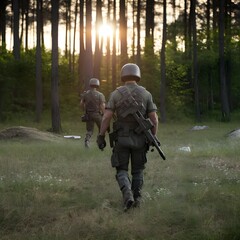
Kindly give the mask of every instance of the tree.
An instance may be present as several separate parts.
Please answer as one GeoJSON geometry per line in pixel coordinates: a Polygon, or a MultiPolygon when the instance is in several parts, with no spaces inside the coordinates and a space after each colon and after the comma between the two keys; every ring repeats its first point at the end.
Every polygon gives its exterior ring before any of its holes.
{"type": "Polygon", "coordinates": [[[51,88],[51,96],[52,116],[52,131],[58,133],[61,131],[60,111],[59,106],[59,101],[58,86],[59,82],[58,69],[58,57],[59,59],[58,52],[58,32],[59,12],[59,0],[51,0],[51,4],[52,8],[51,12],[52,30],[52,67],[51,88]]]}
{"type": "Polygon", "coordinates": [[[19,1],[17,0],[13,0],[12,3],[13,7],[14,19],[14,36],[14,40],[13,53],[15,60],[20,60],[20,46],[19,29],[19,1]]]}
{"type": "Polygon", "coordinates": [[[37,38],[36,57],[36,121],[39,122],[41,116],[43,103],[42,88],[42,57],[41,50],[42,52],[41,43],[41,14],[40,14],[42,10],[41,7],[42,7],[41,0],[37,0],[37,24],[37,38]]]}
{"type": "Polygon", "coordinates": [[[228,97],[227,82],[225,68],[225,64],[224,45],[224,35],[225,23],[224,12],[225,0],[219,0],[219,61],[220,81],[220,88],[221,94],[220,92],[221,97],[222,115],[222,120],[225,121],[229,121],[230,119],[230,111],[228,97]]]}
{"type": "Polygon", "coordinates": [[[115,83],[117,82],[116,77],[116,63],[117,65],[116,58],[116,0],[114,0],[113,3],[113,41],[112,58],[112,89],[115,89],[117,84],[115,83]]]}
{"type": "MultiPolygon", "coordinates": [[[[79,66],[78,70],[79,78],[79,86],[84,85],[85,77],[86,73],[84,72],[86,71],[85,66],[85,57],[86,53],[85,49],[84,34],[84,0],[80,0],[80,7],[79,18],[80,24],[79,22],[80,27],[79,34],[79,45],[80,43],[79,50],[80,48],[79,55],[79,66]]],[[[79,89],[80,92],[83,89],[79,89]]]]}
{"type": "Polygon", "coordinates": [[[145,39],[146,37],[145,44],[145,48],[147,43],[148,48],[150,45],[151,47],[153,52],[154,40],[154,31],[155,23],[154,19],[155,13],[154,9],[155,5],[155,1],[153,0],[147,0],[146,3],[146,17],[145,34],[145,39]]]}
{"type": "Polygon", "coordinates": [[[160,55],[161,73],[160,95],[160,118],[162,123],[166,122],[166,108],[165,104],[166,92],[166,66],[165,53],[167,34],[167,29],[166,4],[166,0],[163,0],[163,22],[162,41],[162,46],[160,55]]]}
{"type": "Polygon", "coordinates": [[[193,54],[193,75],[194,93],[195,111],[196,116],[196,120],[199,121],[201,120],[200,112],[199,97],[199,91],[198,72],[198,62],[197,45],[197,41],[196,22],[196,1],[198,0],[191,0],[191,7],[190,5],[191,10],[192,22],[191,20],[192,26],[192,42],[193,50],[192,48],[193,54]]]}
{"type": "Polygon", "coordinates": [[[85,85],[85,89],[87,89],[89,86],[89,79],[93,77],[93,65],[92,46],[92,0],[86,0],[86,52],[85,61],[86,77],[84,81],[85,85]]]}
{"type": "MultiPolygon", "coordinates": [[[[95,48],[94,65],[94,77],[99,78],[100,78],[100,72],[101,60],[102,44],[100,44],[99,34],[98,34],[96,30],[96,37],[95,48]]],[[[96,28],[98,29],[99,27],[102,23],[102,0],[97,0],[96,15],[96,28]]]]}
{"type": "Polygon", "coordinates": [[[139,65],[141,65],[141,56],[140,58],[141,52],[141,46],[140,41],[141,33],[140,35],[141,31],[141,27],[140,23],[141,11],[142,8],[141,1],[139,0],[137,2],[137,21],[136,19],[137,25],[136,23],[137,27],[137,47],[136,62],[139,65]]]}
{"type": "Polygon", "coordinates": [[[5,48],[6,46],[6,14],[7,0],[1,0],[0,3],[0,37],[2,45],[2,48],[5,48]]]}
{"type": "Polygon", "coordinates": [[[126,63],[128,58],[127,55],[127,26],[126,13],[125,0],[120,0],[120,34],[121,53],[121,65],[125,64],[126,63]]]}

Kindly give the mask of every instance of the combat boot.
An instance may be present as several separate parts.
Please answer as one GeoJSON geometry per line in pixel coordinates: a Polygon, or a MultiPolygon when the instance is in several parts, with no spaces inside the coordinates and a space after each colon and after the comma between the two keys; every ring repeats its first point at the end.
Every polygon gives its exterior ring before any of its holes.
{"type": "Polygon", "coordinates": [[[85,139],[85,147],[88,148],[90,147],[90,141],[91,135],[88,133],[87,132],[85,139]]]}
{"type": "Polygon", "coordinates": [[[131,188],[131,183],[128,176],[128,172],[124,170],[118,171],[116,178],[118,182],[123,197],[124,211],[126,211],[131,208],[134,202],[133,194],[131,188]]]}
{"type": "Polygon", "coordinates": [[[138,171],[134,171],[132,175],[132,183],[131,187],[133,194],[134,198],[134,202],[133,207],[140,207],[141,199],[141,192],[143,184],[143,171],[141,170],[136,170],[138,171]]]}
{"type": "Polygon", "coordinates": [[[90,147],[89,142],[88,140],[85,140],[85,147],[88,148],[90,147]]]}

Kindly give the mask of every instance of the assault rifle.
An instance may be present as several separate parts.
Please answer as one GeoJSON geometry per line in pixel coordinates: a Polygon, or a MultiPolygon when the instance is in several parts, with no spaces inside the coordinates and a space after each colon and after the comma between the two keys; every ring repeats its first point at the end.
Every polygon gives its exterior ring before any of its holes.
{"type": "Polygon", "coordinates": [[[130,114],[132,115],[139,125],[135,130],[136,133],[141,133],[142,131],[145,135],[148,141],[149,145],[155,147],[162,158],[164,161],[166,158],[160,146],[160,142],[157,137],[152,134],[151,130],[154,125],[150,119],[148,118],[146,119],[142,114],[140,110],[143,106],[140,106],[134,98],[129,94],[127,97],[122,99],[118,104],[121,105],[120,112],[121,117],[125,117],[130,114]]]}

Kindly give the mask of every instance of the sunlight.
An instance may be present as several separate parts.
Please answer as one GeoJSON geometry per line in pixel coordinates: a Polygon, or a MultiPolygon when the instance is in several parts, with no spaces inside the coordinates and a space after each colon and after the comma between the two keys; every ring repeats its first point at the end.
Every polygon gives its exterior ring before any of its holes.
{"type": "Polygon", "coordinates": [[[111,25],[109,24],[101,24],[103,25],[99,26],[98,32],[100,37],[105,38],[111,37],[113,34],[113,30],[111,25]]]}

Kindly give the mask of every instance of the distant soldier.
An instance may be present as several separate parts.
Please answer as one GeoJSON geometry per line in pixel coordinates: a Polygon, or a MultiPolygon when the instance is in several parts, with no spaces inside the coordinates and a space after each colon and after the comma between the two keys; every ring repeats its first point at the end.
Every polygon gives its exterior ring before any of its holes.
{"type": "Polygon", "coordinates": [[[85,114],[86,130],[87,130],[85,138],[85,147],[89,148],[89,142],[93,134],[94,128],[94,123],[96,123],[99,132],[101,126],[102,116],[104,112],[105,106],[105,96],[100,92],[96,90],[99,88],[100,84],[99,80],[95,78],[91,78],[89,82],[90,89],[82,94],[82,96],[80,104],[84,109],[85,110],[85,114]]]}
{"type": "Polygon", "coordinates": [[[141,197],[141,191],[143,184],[143,171],[145,167],[145,163],[147,162],[146,154],[149,147],[144,133],[137,131],[139,124],[130,112],[135,109],[131,104],[131,100],[134,99],[133,103],[135,103],[139,106],[139,110],[144,117],[150,119],[153,125],[150,131],[156,137],[158,126],[158,118],[156,113],[157,108],[152,99],[152,95],[143,87],[137,84],[141,78],[140,68],[136,64],[128,63],[122,67],[121,74],[121,79],[124,84],[124,86],[119,87],[114,91],[112,93],[106,107],[97,141],[99,148],[102,149],[106,146],[105,135],[114,114],[116,114],[116,120],[113,124],[113,135],[110,134],[110,143],[113,148],[112,156],[111,157],[112,167],[116,167],[116,179],[122,192],[124,208],[125,211],[132,207],[139,206],[141,197]],[[130,164],[131,168],[131,180],[128,173],[128,172],[130,164]]]}

